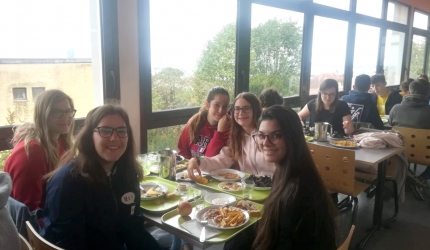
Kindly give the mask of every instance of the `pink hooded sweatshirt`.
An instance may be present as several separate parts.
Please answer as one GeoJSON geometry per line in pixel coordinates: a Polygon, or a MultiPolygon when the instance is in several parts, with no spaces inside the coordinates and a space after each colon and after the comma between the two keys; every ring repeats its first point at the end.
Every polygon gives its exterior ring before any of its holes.
{"type": "MultiPolygon", "coordinates": [[[[238,160],[238,164],[241,171],[247,173],[257,175],[273,175],[276,168],[274,164],[267,162],[264,158],[263,153],[259,151],[257,145],[254,141],[251,136],[245,135],[242,142],[242,153],[238,160]]],[[[234,161],[232,155],[231,148],[225,145],[217,156],[201,158],[200,169],[209,172],[219,169],[229,168],[233,165],[234,161]]]]}

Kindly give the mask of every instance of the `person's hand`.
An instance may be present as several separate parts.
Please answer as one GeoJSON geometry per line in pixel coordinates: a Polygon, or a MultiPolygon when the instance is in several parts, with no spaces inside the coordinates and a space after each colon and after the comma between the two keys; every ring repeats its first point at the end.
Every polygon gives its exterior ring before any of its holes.
{"type": "Polygon", "coordinates": [[[194,174],[194,170],[198,170],[197,171],[201,177],[201,169],[200,171],[199,165],[196,158],[194,156],[193,159],[192,157],[188,163],[187,171],[190,179],[194,181],[196,181],[197,180],[194,174]]]}
{"type": "Polygon", "coordinates": [[[229,129],[231,121],[231,117],[227,114],[226,114],[219,120],[217,130],[219,132],[224,132],[229,129]]]}
{"type": "Polygon", "coordinates": [[[306,125],[304,123],[303,120],[300,120],[303,127],[306,125]]]}
{"type": "Polygon", "coordinates": [[[343,121],[343,129],[346,129],[348,128],[353,124],[349,121],[343,121]]]}

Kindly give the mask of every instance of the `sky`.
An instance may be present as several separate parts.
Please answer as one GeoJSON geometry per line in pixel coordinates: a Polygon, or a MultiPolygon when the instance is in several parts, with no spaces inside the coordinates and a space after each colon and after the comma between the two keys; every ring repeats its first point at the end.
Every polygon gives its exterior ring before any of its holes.
{"type": "MultiPolygon", "coordinates": [[[[0,0],[0,32],[0,58],[67,58],[72,53],[75,58],[91,58],[91,40],[90,15],[89,0],[0,0]]],[[[235,0],[150,0],[151,53],[153,72],[166,67],[178,68],[189,74],[193,74],[199,59],[208,42],[227,24],[236,22],[237,5],[235,0]]],[[[348,22],[316,16],[314,26],[312,56],[312,74],[321,74],[327,72],[343,74],[347,40],[348,22]]],[[[363,25],[357,25],[356,49],[354,61],[356,69],[365,70],[376,67],[377,43],[380,28],[363,25]]],[[[253,4],[252,9],[252,28],[272,18],[295,21],[302,27],[304,17],[302,13],[253,4]]],[[[357,0],[357,11],[376,17],[380,16],[381,8],[376,7],[375,1],[382,2],[382,0],[357,0]]],[[[343,9],[349,9],[349,0],[314,0],[314,2],[324,4],[343,9]]],[[[416,15],[416,26],[426,21],[422,15],[416,15]]],[[[394,18],[394,8],[389,8],[388,16],[394,18]]]]}

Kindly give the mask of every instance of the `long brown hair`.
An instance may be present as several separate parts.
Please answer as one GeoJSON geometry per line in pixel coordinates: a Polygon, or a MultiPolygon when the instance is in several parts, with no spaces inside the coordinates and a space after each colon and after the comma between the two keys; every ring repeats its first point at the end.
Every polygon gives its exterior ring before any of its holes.
{"type": "Polygon", "coordinates": [[[257,235],[253,243],[253,247],[258,250],[265,249],[274,249],[281,237],[280,232],[285,223],[284,218],[290,218],[299,211],[304,213],[310,212],[315,216],[317,227],[315,228],[319,242],[325,242],[335,247],[335,234],[336,228],[334,220],[334,212],[333,203],[330,198],[317,169],[313,161],[305,140],[299,116],[291,109],[277,105],[267,108],[262,114],[257,126],[259,126],[263,120],[275,120],[281,129],[283,140],[285,140],[287,151],[285,156],[278,165],[273,176],[272,190],[265,202],[262,217],[258,224],[257,235]],[[311,211],[303,211],[304,206],[311,211]]]}
{"type": "MultiPolygon", "coordinates": [[[[93,134],[95,129],[103,118],[110,115],[119,115],[124,121],[128,130],[128,138],[127,147],[124,153],[120,158],[118,162],[122,168],[127,168],[131,171],[135,171],[139,181],[143,179],[142,169],[136,160],[135,144],[133,138],[133,133],[130,124],[128,114],[121,106],[112,104],[106,104],[90,111],[85,120],[82,128],[76,137],[75,145],[68,151],[64,155],[61,159],[60,164],[62,165],[73,160],[74,162],[71,172],[73,176],[82,176],[90,183],[103,184],[106,180],[106,173],[100,163],[98,155],[94,145],[93,134]]],[[[48,174],[48,178],[52,177],[59,168],[57,170],[48,174]]]]}
{"type": "MultiPolygon", "coordinates": [[[[232,151],[232,157],[234,160],[238,160],[242,153],[242,146],[243,134],[244,130],[236,121],[233,116],[231,126],[231,130],[229,139],[230,143],[230,147],[232,151]]],[[[248,92],[244,92],[237,95],[232,105],[233,109],[235,104],[238,99],[242,98],[249,102],[251,106],[253,115],[253,123],[255,127],[259,118],[261,114],[262,110],[260,102],[258,98],[255,94],[248,92]]]]}
{"type": "MultiPolygon", "coordinates": [[[[193,142],[194,140],[198,135],[201,131],[200,131],[203,127],[207,119],[208,111],[205,104],[203,104],[198,113],[192,116],[188,122],[190,142],[193,142]]],[[[208,93],[206,100],[206,102],[210,104],[211,101],[214,100],[215,96],[219,94],[224,95],[226,95],[229,99],[230,97],[228,92],[225,88],[218,86],[211,88],[208,93]]]]}
{"type": "Polygon", "coordinates": [[[332,113],[334,112],[338,101],[338,83],[336,80],[332,79],[325,79],[321,84],[319,88],[319,92],[317,96],[316,105],[316,109],[315,107],[316,113],[317,113],[323,110],[324,110],[324,104],[322,100],[322,92],[330,88],[335,88],[336,92],[335,98],[333,102],[334,103],[331,103],[329,111],[332,113]]]}
{"type": "MultiPolygon", "coordinates": [[[[42,92],[36,99],[34,111],[34,123],[25,123],[14,128],[14,134],[12,140],[13,148],[22,141],[24,141],[24,146],[27,156],[29,155],[29,143],[33,140],[40,144],[44,151],[48,163],[49,171],[51,171],[58,166],[58,164],[60,157],[58,140],[52,136],[52,132],[49,127],[48,121],[52,109],[55,104],[64,100],[68,101],[73,111],[74,107],[73,100],[66,94],[60,90],[54,89],[42,92]]],[[[68,150],[72,144],[74,123],[73,120],[67,134],[60,134],[59,138],[65,150],[68,150]]]]}

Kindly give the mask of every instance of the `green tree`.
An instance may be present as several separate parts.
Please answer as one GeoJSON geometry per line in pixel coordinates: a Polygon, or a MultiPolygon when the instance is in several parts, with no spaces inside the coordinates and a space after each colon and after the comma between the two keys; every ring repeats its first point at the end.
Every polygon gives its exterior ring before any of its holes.
{"type": "Polygon", "coordinates": [[[410,68],[409,73],[409,77],[414,78],[420,74],[423,73],[424,62],[425,52],[425,42],[413,42],[412,46],[411,57],[410,68]]]}

